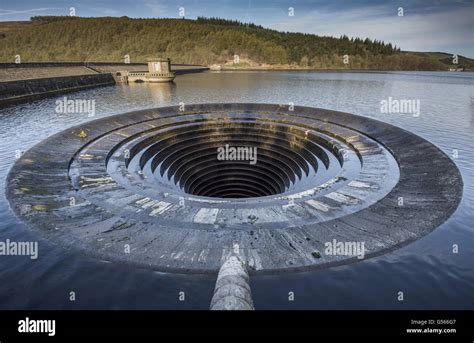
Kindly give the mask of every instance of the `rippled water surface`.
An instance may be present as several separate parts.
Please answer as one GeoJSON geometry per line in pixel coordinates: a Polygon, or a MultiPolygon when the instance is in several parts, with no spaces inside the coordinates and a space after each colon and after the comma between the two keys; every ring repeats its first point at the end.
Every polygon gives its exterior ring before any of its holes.
{"type": "Polygon", "coordinates": [[[56,101],[65,95],[0,109],[0,182],[2,191],[0,195],[0,241],[39,241],[39,258],[33,261],[25,256],[0,256],[0,308],[7,309],[208,309],[215,278],[210,276],[165,274],[95,260],[68,252],[42,239],[13,216],[4,194],[5,179],[18,151],[24,151],[54,133],[74,125],[94,119],[134,110],[184,103],[233,102],[290,103],[349,112],[391,123],[426,138],[452,157],[463,175],[464,193],[460,206],[450,219],[429,235],[405,247],[384,256],[340,267],[310,272],[253,277],[251,283],[255,304],[258,309],[474,309],[474,85],[474,75],[469,73],[430,73],[420,72],[372,73],[243,72],[218,72],[178,76],[174,84],[135,84],[94,89],[66,95],[70,99],[95,99],[96,113],[93,119],[86,114],[59,114],[55,112],[56,101]],[[380,101],[391,98],[420,100],[420,115],[380,113],[380,101]],[[70,291],[76,292],[76,302],[69,301],[70,291]],[[288,301],[288,292],[294,292],[295,301],[288,301]],[[179,301],[178,294],[185,291],[185,301],[179,301]],[[404,301],[396,300],[400,291],[404,293],[404,301]],[[458,245],[458,253],[453,253],[453,245],[458,245]]]}

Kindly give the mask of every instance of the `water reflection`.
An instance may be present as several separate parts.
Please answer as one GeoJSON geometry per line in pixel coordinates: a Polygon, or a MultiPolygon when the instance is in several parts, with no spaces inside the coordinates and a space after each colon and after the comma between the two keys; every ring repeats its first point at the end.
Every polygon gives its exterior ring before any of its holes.
{"type": "Polygon", "coordinates": [[[141,96],[149,98],[152,102],[160,104],[165,103],[170,103],[175,96],[177,91],[177,87],[176,83],[172,82],[167,82],[165,83],[130,83],[127,85],[120,85],[120,87],[126,87],[125,92],[132,92],[135,94],[141,94],[141,96]]]}

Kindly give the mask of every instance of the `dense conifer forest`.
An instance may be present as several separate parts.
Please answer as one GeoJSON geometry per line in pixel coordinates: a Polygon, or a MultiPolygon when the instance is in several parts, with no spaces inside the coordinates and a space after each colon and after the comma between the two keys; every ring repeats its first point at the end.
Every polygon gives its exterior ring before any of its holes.
{"type": "Polygon", "coordinates": [[[170,57],[173,63],[206,64],[225,64],[239,68],[256,67],[330,69],[379,69],[402,70],[448,70],[449,59],[443,61],[428,54],[404,52],[389,42],[344,36],[340,37],[330,37],[299,33],[274,31],[257,25],[216,18],[178,19],[141,19],[105,17],[97,18],[67,17],[33,17],[31,23],[23,28],[0,33],[0,62],[13,62],[16,55],[20,55],[22,62],[61,61],[124,61],[124,56],[128,54],[131,62],[142,62],[151,57],[170,57]],[[239,64],[233,64],[236,54],[239,58],[239,64]]]}

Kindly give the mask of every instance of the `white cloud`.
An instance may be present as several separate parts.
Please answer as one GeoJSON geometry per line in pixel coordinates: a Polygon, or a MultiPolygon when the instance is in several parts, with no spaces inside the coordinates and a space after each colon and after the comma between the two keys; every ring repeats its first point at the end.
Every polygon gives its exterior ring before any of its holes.
{"type": "Polygon", "coordinates": [[[52,10],[59,10],[62,8],[38,8],[34,9],[16,10],[14,10],[0,9],[0,16],[4,16],[20,14],[33,14],[37,12],[40,12],[52,10]]]}

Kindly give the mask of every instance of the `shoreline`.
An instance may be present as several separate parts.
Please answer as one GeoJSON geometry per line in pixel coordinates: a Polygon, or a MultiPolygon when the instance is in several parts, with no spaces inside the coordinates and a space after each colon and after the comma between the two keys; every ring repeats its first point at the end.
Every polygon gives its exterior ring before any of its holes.
{"type": "MultiPolygon", "coordinates": [[[[378,72],[378,73],[401,72],[451,72],[455,73],[466,72],[474,72],[474,70],[453,71],[447,70],[403,69],[320,69],[300,67],[241,67],[221,66],[220,69],[212,69],[217,64],[205,65],[181,64],[172,63],[172,66],[176,67],[175,72],[180,69],[200,68],[200,70],[221,71],[287,71],[310,72],[333,72],[338,73],[342,72],[355,73],[378,72]]],[[[87,67],[91,66],[104,67],[128,67],[146,66],[148,62],[129,62],[131,63],[98,61],[82,62],[74,61],[54,62],[24,62],[20,63],[4,62],[0,62],[0,70],[3,70],[11,68],[15,69],[24,68],[45,68],[68,67],[87,67]]]]}
{"type": "Polygon", "coordinates": [[[210,68],[209,70],[214,72],[225,71],[268,71],[277,72],[282,71],[286,72],[290,71],[301,72],[341,73],[381,73],[404,72],[438,72],[457,73],[474,72],[470,70],[460,71],[438,70],[429,70],[397,69],[386,69],[388,70],[380,69],[320,69],[298,68],[222,68],[219,70],[214,70],[210,68]]]}

